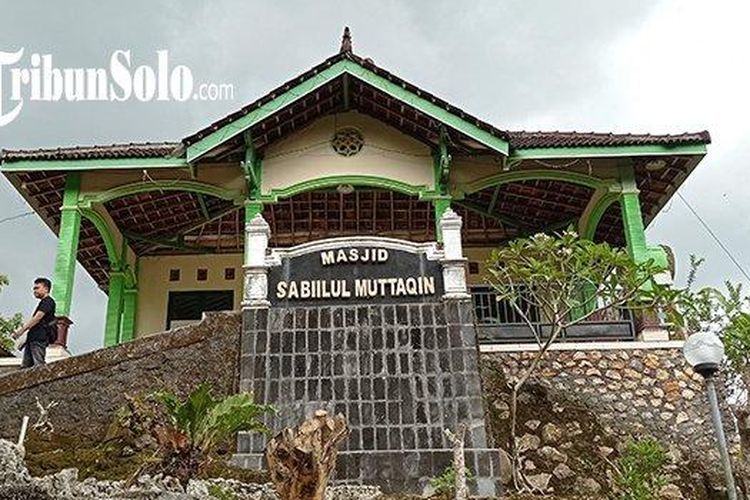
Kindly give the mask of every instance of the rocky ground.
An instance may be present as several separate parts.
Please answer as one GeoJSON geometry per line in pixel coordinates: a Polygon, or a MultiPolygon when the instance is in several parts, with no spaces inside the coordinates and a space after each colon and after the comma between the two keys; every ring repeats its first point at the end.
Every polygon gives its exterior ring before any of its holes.
{"type": "MultiPolygon", "coordinates": [[[[171,477],[142,475],[130,483],[122,480],[98,480],[92,477],[80,480],[77,468],[64,469],[54,474],[41,477],[33,477],[29,472],[24,462],[24,449],[6,440],[0,440],[0,500],[92,499],[186,500],[215,498],[219,500],[279,500],[269,483],[258,484],[246,483],[237,480],[217,478],[213,479],[191,480],[185,488],[175,479],[171,477]]],[[[383,497],[378,487],[366,486],[335,486],[329,488],[326,495],[326,500],[372,500],[383,497]]]]}

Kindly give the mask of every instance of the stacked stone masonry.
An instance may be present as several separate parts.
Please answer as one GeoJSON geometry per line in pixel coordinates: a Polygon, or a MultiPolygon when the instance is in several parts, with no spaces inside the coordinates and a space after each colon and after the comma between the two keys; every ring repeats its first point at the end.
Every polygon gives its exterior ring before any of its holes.
{"type": "MultiPolygon", "coordinates": [[[[528,383],[519,401],[537,406],[537,412],[521,409],[520,434],[529,449],[526,453],[534,468],[530,474],[545,478],[545,484],[555,492],[586,493],[578,486],[585,481],[596,481],[604,489],[609,481],[610,463],[630,440],[647,436],[655,438],[668,447],[670,459],[670,479],[686,498],[712,498],[723,481],[702,378],[688,366],[680,349],[674,348],[648,349],[629,349],[625,343],[622,349],[550,351],[528,383]],[[588,450],[580,441],[589,441],[588,450]],[[552,431],[558,435],[550,438],[552,431]]],[[[506,448],[510,419],[510,396],[506,382],[528,366],[535,352],[514,352],[486,353],[481,356],[482,374],[496,445],[506,448]]],[[[733,450],[738,451],[738,441],[729,411],[724,407],[725,426],[733,450]]]]}

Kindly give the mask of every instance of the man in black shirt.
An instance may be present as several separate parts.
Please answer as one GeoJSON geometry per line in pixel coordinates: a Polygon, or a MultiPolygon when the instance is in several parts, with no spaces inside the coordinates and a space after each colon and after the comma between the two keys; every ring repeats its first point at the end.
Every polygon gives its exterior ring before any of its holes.
{"type": "Polygon", "coordinates": [[[39,303],[32,316],[14,335],[15,339],[28,332],[24,347],[22,367],[26,368],[45,364],[46,348],[53,339],[56,328],[55,302],[50,295],[51,287],[51,281],[45,278],[37,278],[34,282],[33,291],[35,298],[39,299],[39,303]]]}

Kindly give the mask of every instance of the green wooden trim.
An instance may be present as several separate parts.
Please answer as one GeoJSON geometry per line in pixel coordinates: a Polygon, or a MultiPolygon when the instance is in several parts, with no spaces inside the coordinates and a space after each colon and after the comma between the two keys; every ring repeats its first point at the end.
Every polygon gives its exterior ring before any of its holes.
{"type": "Polygon", "coordinates": [[[306,95],[336,78],[344,72],[346,67],[346,61],[340,61],[335,64],[266,103],[260,107],[224,126],[188,147],[186,152],[187,160],[192,163],[202,155],[208,151],[248,129],[279,110],[302,98],[306,95]]]}
{"type": "Polygon", "coordinates": [[[571,315],[574,319],[578,319],[595,310],[596,306],[596,292],[597,290],[595,285],[591,283],[585,283],[578,292],[581,303],[576,307],[571,310],[571,315]]]}
{"type": "Polygon", "coordinates": [[[638,191],[635,179],[634,168],[630,165],[620,167],[620,180],[622,188],[620,195],[620,205],[627,248],[629,255],[637,262],[645,261],[648,257],[648,252],[642,215],[638,191]]]}
{"type": "Polygon", "coordinates": [[[202,194],[198,193],[196,196],[201,212],[205,219],[210,219],[210,213],[209,213],[207,205],[204,198],[202,194]]]}
{"type": "Polygon", "coordinates": [[[640,262],[646,260],[647,256],[647,247],[644,227],[638,194],[633,193],[622,193],[620,203],[626,242],[628,252],[635,261],[640,262]]]}
{"type": "Polygon", "coordinates": [[[245,205],[245,222],[247,223],[251,221],[257,214],[261,214],[263,210],[263,203],[258,201],[252,200],[246,200],[245,205]]]}
{"type": "Polygon", "coordinates": [[[459,206],[485,217],[496,220],[505,226],[516,227],[514,228],[524,229],[525,227],[520,224],[519,221],[502,215],[498,213],[490,212],[485,208],[473,202],[465,200],[457,200],[459,201],[454,201],[455,205],[459,206]]]}
{"type": "Polygon", "coordinates": [[[357,175],[339,175],[312,179],[279,189],[272,189],[270,193],[261,195],[257,201],[265,203],[275,203],[281,198],[287,198],[304,192],[333,187],[343,184],[349,184],[353,186],[363,186],[381,188],[399,192],[412,196],[417,196],[421,199],[431,199],[438,195],[423,185],[417,186],[384,177],[357,175]]]}
{"type": "Polygon", "coordinates": [[[347,65],[347,72],[399,100],[417,109],[423,113],[444,124],[459,131],[465,135],[497,152],[507,156],[509,149],[508,142],[488,132],[433,103],[390,81],[351,61],[344,61],[347,65]]]}
{"type": "Polygon", "coordinates": [[[443,195],[447,195],[449,190],[449,180],[452,158],[448,151],[448,136],[445,127],[441,126],[440,130],[439,143],[438,148],[433,151],[433,167],[434,189],[439,193],[443,195]]]}
{"type": "Polygon", "coordinates": [[[117,269],[121,268],[121,260],[120,256],[124,257],[124,254],[118,253],[113,236],[107,223],[101,215],[91,208],[81,208],[80,211],[82,216],[89,220],[96,228],[100,234],[104,242],[109,262],[111,267],[117,269]]]}
{"type": "MultiPolygon", "coordinates": [[[[160,238],[150,237],[128,232],[123,233],[128,240],[145,242],[157,246],[164,246],[178,250],[195,251],[206,254],[216,253],[215,249],[200,246],[188,245],[184,243],[184,233],[179,234],[175,237],[171,238],[160,238]]],[[[203,221],[204,225],[207,221],[203,221]]]]}
{"type": "Polygon", "coordinates": [[[226,189],[213,185],[195,181],[185,180],[156,180],[128,184],[120,186],[101,192],[85,193],[79,197],[79,203],[85,206],[89,206],[93,203],[104,203],[111,200],[145,192],[158,191],[185,191],[207,195],[231,201],[240,206],[244,200],[243,194],[239,191],[226,189]]]}
{"type": "Polygon", "coordinates": [[[457,130],[480,143],[507,156],[509,149],[507,142],[431,102],[395,84],[350,60],[342,60],[282,94],[277,96],[267,103],[217,130],[187,148],[187,161],[192,163],[209,150],[245,131],[279,110],[302,98],[309,93],[344,74],[348,74],[367,83],[444,124],[457,130]]]}
{"type": "Polygon", "coordinates": [[[344,112],[349,111],[351,102],[350,79],[349,74],[344,74],[342,78],[342,84],[343,104],[343,108],[344,112]]]}
{"type": "Polygon", "coordinates": [[[75,272],[76,259],[80,233],[81,213],[77,205],[77,200],[80,190],[80,173],[67,173],[66,178],[63,199],[56,257],[52,292],[57,304],[57,314],[66,317],[70,315],[75,272]]]}
{"type": "Polygon", "coordinates": [[[516,149],[509,155],[509,160],[523,160],[569,158],[595,158],[639,156],[691,155],[704,155],[708,152],[705,144],[685,144],[681,145],[638,145],[616,146],[581,147],[539,148],[516,149]]]}
{"type": "Polygon", "coordinates": [[[258,197],[261,192],[262,166],[262,162],[254,146],[250,130],[244,131],[245,149],[245,158],[242,165],[246,181],[248,195],[252,198],[258,197]]]}
{"type": "Polygon", "coordinates": [[[479,191],[488,187],[496,186],[504,184],[529,180],[551,180],[567,182],[588,187],[595,189],[608,186],[615,181],[597,178],[582,173],[559,170],[550,170],[536,169],[534,170],[520,170],[503,172],[479,179],[463,185],[458,186],[456,190],[459,195],[467,194],[479,191]]]}
{"type": "Polygon", "coordinates": [[[120,340],[120,332],[122,317],[123,294],[125,281],[124,273],[112,269],[109,274],[109,282],[108,297],[105,321],[104,346],[107,347],[113,346],[118,344],[120,340]]]}
{"type": "Polygon", "coordinates": [[[610,192],[602,195],[596,202],[593,208],[589,214],[587,220],[583,221],[583,227],[580,234],[582,238],[590,240],[594,238],[598,225],[603,215],[612,204],[618,201],[620,194],[610,192]]]}
{"type": "Polygon", "coordinates": [[[133,340],[136,327],[136,315],[137,309],[138,289],[126,288],[123,295],[123,307],[120,340],[121,343],[127,342],[133,340]]]}
{"type": "Polygon", "coordinates": [[[116,159],[94,159],[72,160],[38,160],[4,161],[0,165],[0,171],[5,172],[50,171],[74,171],[97,170],[137,169],[176,168],[188,168],[188,162],[183,158],[118,158],[116,159]]]}

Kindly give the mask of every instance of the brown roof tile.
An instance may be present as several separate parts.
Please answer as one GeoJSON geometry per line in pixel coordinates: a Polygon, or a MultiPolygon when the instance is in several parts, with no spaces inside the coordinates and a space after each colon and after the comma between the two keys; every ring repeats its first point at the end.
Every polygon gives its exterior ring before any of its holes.
{"type": "Polygon", "coordinates": [[[692,133],[655,135],[649,134],[622,134],[587,132],[562,132],[558,131],[546,132],[508,131],[511,148],[518,149],[548,147],[552,148],[559,147],[617,146],[638,145],[662,145],[707,144],[711,142],[710,134],[706,131],[692,133]]]}
{"type": "Polygon", "coordinates": [[[454,114],[484,130],[503,139],[507,140],[506,133],[490,124],[479,119],[454,106],[426,91],[400,78],[375,64],[371,59],[358,56],[347,50],[330,57],[321,63],[269,92],[264,96],[236,111],[218,120],[201,130],[183,139],[185,145],[193,144],[211,133],[256,109],[262,106],[277,96],[286,92],[295,86],[313,77],[323,70],[344,59],[349,59],[372,72],[454,114]]]}
{"type": "Polygon", "coordinates": [[[147,143],[138,143],[103,145],[63,147],[59,148],[43,148],[27,150],[9,150],[5,149],[0,152],[0,160],[9,162],[27,160],[68,160],[91,159],[136,158],[144,158],[170,156],[175,156],[176,150],[182,145],[178,143],[147,143]]]}

